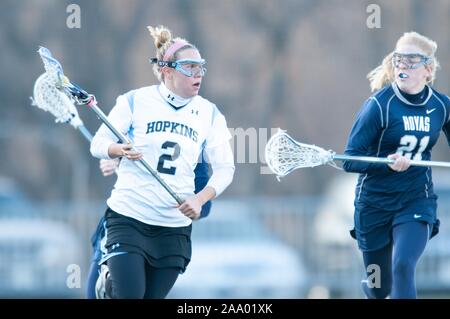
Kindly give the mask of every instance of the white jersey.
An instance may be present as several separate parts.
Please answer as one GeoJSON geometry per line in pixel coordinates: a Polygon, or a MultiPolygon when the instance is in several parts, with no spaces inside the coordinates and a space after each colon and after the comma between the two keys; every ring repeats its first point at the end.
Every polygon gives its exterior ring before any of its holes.
{"type": "MultiPolygon", "coordinates": [[[[213,103],[199,96],[192,98],[187,105],[177,108],[167,102],[167,98],[163,97],[168,91],[164,84],[134,90],[118,97],[117,101],[108,118],[115,127],[131,139],[136,150],[142,153],[144,158],[160,175],[169,186],[182,198],[186,198],[194,194],[194,170],[203,149],[208,156],[214,156],[217,146],[227,150],[226,163],[221,159],[215,160],[234,168],[233,159],[229,145],[230,134],[224,117],[213,103]]],[[[176,207],[177,203],[172,197],[139,162],[122,158],[118,171],[118,179],[107,202],[108,206],[116,212],[148,224],[171,227],[187,226],[191,223],[191,219],[182,214],[176,207]]],[[[108,158],[108,147],[118,140],[103,123],[91,143],[91,151],[93,155],[102,158],[108,158]]]]}

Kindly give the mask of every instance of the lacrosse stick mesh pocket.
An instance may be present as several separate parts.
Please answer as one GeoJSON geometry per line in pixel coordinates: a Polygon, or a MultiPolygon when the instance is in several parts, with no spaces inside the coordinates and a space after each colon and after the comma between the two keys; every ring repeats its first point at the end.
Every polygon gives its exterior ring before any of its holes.
{"type": "Polygon", "coordinates": [[[274,135],[268,142],[266,146],[266,161],[270,169],[278,176],[282,177],[288,174],[296,168],[313,167],[329,163],[331,160],[331,154],[325,150],[317,146],[300,143],[294,140],[286,133],[282,132],[274,135]]]}

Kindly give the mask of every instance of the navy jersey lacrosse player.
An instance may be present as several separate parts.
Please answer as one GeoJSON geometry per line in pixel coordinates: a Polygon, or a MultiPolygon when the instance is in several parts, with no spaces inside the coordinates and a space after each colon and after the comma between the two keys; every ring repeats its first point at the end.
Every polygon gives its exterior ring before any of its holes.
{"type": "Polygon", "coordinates": [[[430,167],[411,166],[410,160],[431,160],[431,152],[442,130],[450,143],[450,101],[447,96],[436,91],[431,85],[434,81],[438,62],[435,56],[437,44],[428,38],[415,32],[404,33],[397,42],[395,50],[385,57],[382,64],[368,74],[372,90],[377,92],[366,101],[356,117],[345,151],[346,155],[382,157],[388,157],[395,161],[391,164],[365,163],[345,160],[344,167],[346,171],[360,173],[355,192],[355,207],[353,236],[357,239],[359,248],[362,252],[368,278],[362,282],[362,287],[367,297],[372,298],[416,298],[415,273],[416,265],[426,246],[428,240],[438,232],[439,222],[436,215],[437,205],[437,197],[433,190],[432,171],[430,167]]]}
{"type": "MultiPolygon", "coordinates": [[[[442,130],[450,142],[450,105],[449,98],[427,85],[420,96],[413,97],[400,92],[396,84],[392,83],[369,98],[361,109],[353,126],[345,152],[348,155],[360,155],[380,157],[386,157],[390,154],[397,153],[414,160],[431,160],[431,148],[436,144],[442,130]],[[421,99],[421,102],[414,103],[414,99],[421,99]]],[[[355,231],[359,246],[363,250],[367,251],[379,249],[389,243],[391,237],[386,234],[392,225],[411,220],[420,220],[432,225],[437,226],[436,211],[436,201],[437,197],[434,192],[430,167],[413,166],[403,172],[394,172],[386,164],[346,161],[343,166],[346,171],[360,173],[355,193],[355,205],[358,212],[365,208],[373,210],[374,214],[367,214],[365,219],[361,221],[359,213],[355,215],[355,231]]],[[[434,227],[434,233],[438,230],[434,227]]]]}

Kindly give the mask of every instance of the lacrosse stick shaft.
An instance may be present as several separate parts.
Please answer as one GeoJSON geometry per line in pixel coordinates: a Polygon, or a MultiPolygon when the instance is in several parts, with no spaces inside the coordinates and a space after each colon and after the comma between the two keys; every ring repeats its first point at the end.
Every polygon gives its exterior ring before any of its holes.
{"type": "MultiPolygon", "coordinates": [[[[128,138],[114,127],[110,122],[107,117],[103,112],[97,105],[97,103],[94,97],[91,97],[90,101],[85,105],[92,109],[96,113],[99,118],[113,133],[119,140],[120,142],[128,144],[132,142],[128,138]]],[[[157,179],[158,181],[180,205],[184,202],[169,186],[150,165],[146,160],[142,158],[139,162],[151,173],[153,177],[157,179]]]]}
{"type": "MultiPolygon", "coordinates": [[[[376,163],[393,164],[395,160],[386,158],[369,157],[363,156],[355,156],[341,155],[335,154],[333,156],[333,160],[337,160],[344,161],[348,160],[351,161],[359,161],[363,162],[376,163]]],[[[450,168],[450,163],[446,162],[436,161],[411,160],[410,161],[410,166],[422,166],[426,167],[430,166],[435,167],[445,167],[450,168]]]]}
{"type": "Polygon", "coordinates": [[[82,134],[89,142],[91,141],[93,137],[92,135],[84,125],[80,125],[82,126],[78,126],[77,128],[82,134]]]}
{"type": "MultiPolygon", "coordinates": [[[[94,111],[101,120],[113,133],[122,143],[130,143],[129,139],[112,125],[102,111],[97,107],[95,97],[89,94],[78,86],[70,82],[68,78],[64,76],[61,64],[54,58],[49,50],[43,47],[41,47],[38,51],[42,59],[47,74],[51,75],[51,78],[55,86],[64,88],[66,94],[70,94],[76,101],[93,109],[94,111]]],[[[144,159],[138,160],[169,193],[177,202],[180,205],[184,202],[165,182],[153,168],[144,159]]],[[[89,139],[87,134],[80,129],[84,136],[89,139]]]]}

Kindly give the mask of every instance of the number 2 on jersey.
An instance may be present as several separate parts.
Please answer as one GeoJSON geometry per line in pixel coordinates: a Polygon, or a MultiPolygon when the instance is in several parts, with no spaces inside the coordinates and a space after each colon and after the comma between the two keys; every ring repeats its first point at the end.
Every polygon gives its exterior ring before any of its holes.
{"type": "Polygon", "coordinates": [[[171,154],[164,154],[159,157],[157,169],[158,172],[165,174],[175,175],[176,169],[175,165],[168,168],[164,167],[166,161],[174,161],[179,157],[180,153],[180,148],[179,144],[169,141],[167,141],[162,144],[162,149],[171,149],[173,150],[171,154]]]}
{"type": "Polygon", "coordinates": [[[398,148],[396,153],[400,154],[408,158],[409,159],[417,160],[421,160],[422,158],[422,152],[425,151],[425,150],[428,145],[430,137],[428,136],[424,136],[424,137],[420,139],[419,147],[414,156],[412,157],[414,151],[417,145],[418,140],[416,136],[412,135],[405,135],[401,138],[400,143],[400,147],[398,148]]]}

